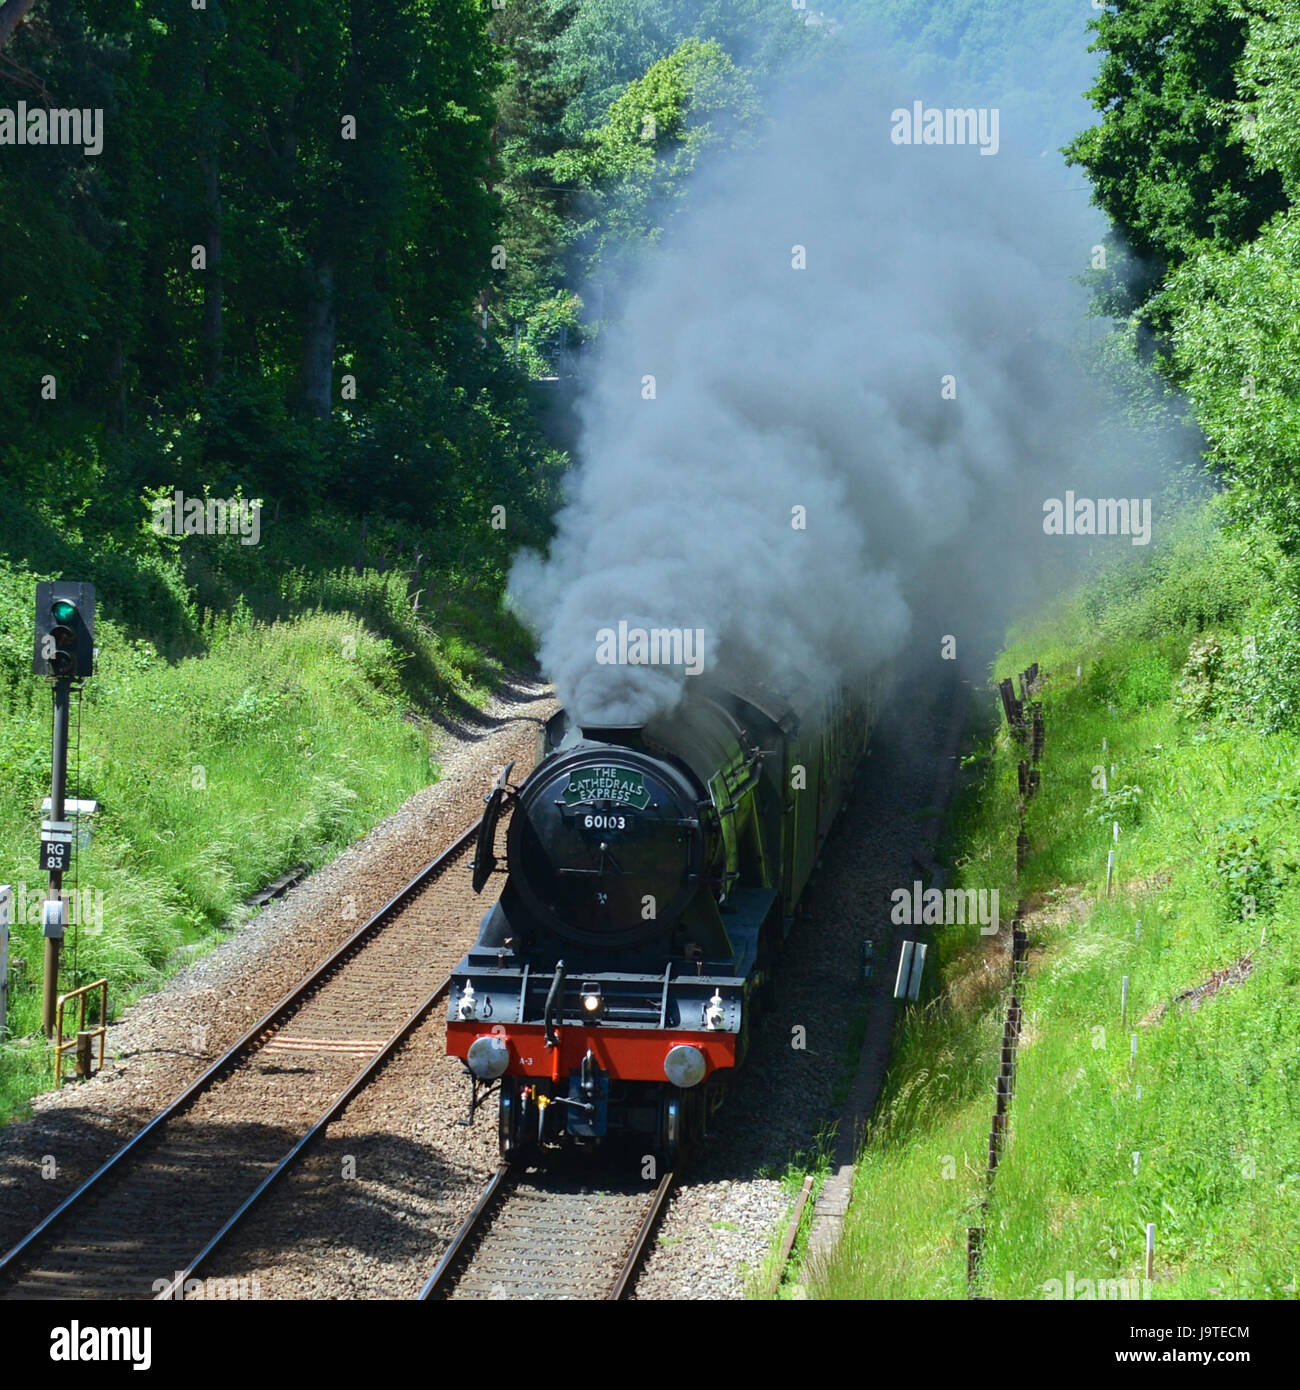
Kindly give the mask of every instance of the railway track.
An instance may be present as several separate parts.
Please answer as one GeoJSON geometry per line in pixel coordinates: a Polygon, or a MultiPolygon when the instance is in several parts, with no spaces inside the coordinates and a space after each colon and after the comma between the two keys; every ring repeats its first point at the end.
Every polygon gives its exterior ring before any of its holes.
{"type": "Polygon", "coordinates": [[[469,856],[478,823],[465,831],[162,1111],[0,1259],[0,1298],[173,1298],[337,1114],[444,998],[449,971],[463,951],[463,942],[437,925],[448,909],[435,901],[436,884],[469,856]]]}
{"type": "Polygon", "coordinates": [[[666,1172],[655,1187],[629,1178],[594,1183],[591,1173],[519,1169],[505,1165],[496,1171],[419,1296],[426,1300],[620,1300],[628,1295],[674,1181],[674,1172],[666,1172]]]}

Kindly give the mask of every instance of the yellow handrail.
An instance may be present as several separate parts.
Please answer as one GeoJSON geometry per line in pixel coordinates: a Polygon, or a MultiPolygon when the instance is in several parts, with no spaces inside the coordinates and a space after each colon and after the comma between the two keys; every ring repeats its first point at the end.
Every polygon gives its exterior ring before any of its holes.
{"type": "Polygon", "coordinates": [[[102,1069],[104,1064],[106,1031],[107,1027],[107,979],[101,979],[57,997],[54,1060],[56,1083],[60,1087],[64,1078],[62,1064],[63,1053],[76,1046],[82,1034],[88,1032],[85,1028],[87,995],[96,989],[100,990],[100,1023],[98,1027],[89,1031],[89,1036],[99,1038],[99,1054],[98,1069],[102,1069]],[[70,1040],[64,1039],[64,1006],[71,999],[78,999],[79,1009],[77,1034],[70,1040]]]}

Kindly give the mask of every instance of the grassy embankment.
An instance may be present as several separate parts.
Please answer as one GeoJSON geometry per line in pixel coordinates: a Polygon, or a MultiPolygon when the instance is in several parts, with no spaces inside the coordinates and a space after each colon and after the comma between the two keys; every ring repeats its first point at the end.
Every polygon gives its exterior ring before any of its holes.
{"type": "MultiPolygon", "coordinates": [[[[28,1097],[51,1083],[50,1056],[39,1037],[41,942],[38,899],[46,883],[36,861],[40,800],[49,793],[50,697],[46,684],[30,675],[34,582],[46,577],[90,578],[99,584],[97,673],[85,684],[79,732],[75,702],[70,793],[101,802],[93,840],[65,884],[90,911],[66,937],[62,989],[107,975],[113,1013],[242,920],[244,897],[298,861],[319,865],[439,774],[431,758],[432,712],[481,703],[505,660],[522,663],[528,656],[521,632],[498,612],[496,585],[467,580],[454,555],[425,561],[421,610],[413,611],[409,570],[412,543],[385,573],[371,567],[380,550],[336,519],[286,537],[266,519],[261,546],[241,547],[233,537],[195,537],[180,544],[148,535],[126,541],[78,535],[75,524],[57,527],[58,546],[45,573],[3,557],[27,552],[28,545],[0,544],[0,668],[4,689],[0,736],[0,882],[27,888],[15,911],[9,1038],[0,1047],[0,1122],[24,1111],[28,1097]]],[[[4,518],[6,532],[23,522],[15,507],[4,518]]]]}
{"type": "Polygon", "coordinates": [[[1044,1298],[1048,1281],[1135,1279],[1142,1275],[1145,1223],[1157,1225],[1154,1297],[1295,1297],[1300,1229],[1300,889],[1296,820],[1300,799],[1300,645],[1291,575],[1262,534],[1227,536],[1213,506],[1181,520],[1171,545],[1122,565],[1012,636],[994,668],[1002,676],[1041,662],[1046,733],[1042,788],[1027,810],[1031,857],[1016,881],[1016,746],[1001,729],[970,754],[944,853],[958,885],[1000,889],[1004,905],[1028,898],[1031,958],[1010,1135],[984,1214],[985,1162],[1007,989],[1007,944],[940,928],[931,996],[901,1023],[885,1093],[862,1158],[839,1256],[809,1294],[837,1298],[965,1298],[967,1226],[987,1226],[980,1291],[994,1298],[1044,1298]],[[1250,973],[1196,1001],[1177,998],[1244,960],[1250,973]],[[1118,821],[1116,890],[1105,900],[1106,857],[1118,821]],[[1121,978],[1130,977],[1128,1025],[1120,1027],[1121,978]]]}

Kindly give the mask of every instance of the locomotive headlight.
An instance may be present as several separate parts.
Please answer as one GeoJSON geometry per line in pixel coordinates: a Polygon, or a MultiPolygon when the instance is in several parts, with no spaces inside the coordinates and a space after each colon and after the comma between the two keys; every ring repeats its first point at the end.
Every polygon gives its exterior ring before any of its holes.
{"type": "Polygon", "coordinates": [[[459,1018],[466,1021],[472,1020],[476,1017],[477,1003],[474,990],[471,983],[467,981],[457,1006],[457,1010],[459,1018]]]}
{"type": "Polygon", "coordinates": [[[581,1001],[584,1012],[589,1018],[597,1018],[603,1010],[603,999],[599,985],[594,983],[588,983],[583,986],[581,993],[581,1001]]]}

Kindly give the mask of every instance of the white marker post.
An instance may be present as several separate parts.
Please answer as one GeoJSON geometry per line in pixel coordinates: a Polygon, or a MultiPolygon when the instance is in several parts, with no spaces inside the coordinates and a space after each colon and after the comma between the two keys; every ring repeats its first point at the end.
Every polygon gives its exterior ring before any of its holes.
{"type": "Polygon", "coordinates": [[[900,958],[896,978],[894,994],[895,999],[906,999],[910,980],[913,954],[916,942],[908,940],[904,940],[901,945],[900,958]]]}
{"type": "Polygon", "coordinates": [[[1114,851],[1112,848],[1108,853],[1106,884],[1106,897],[1108,901],[1111,896],[1114,865],[1114,851]]]}
{"type": "Polygon", "coordinates": [[[905,940],[902,944],[894,994],[895,999],[918,1000],[927,948],[924,943],[905,940]]]}
{"type": "Polygon", "coordinates": [[[1145,1274],[1147,1279],[1153,1279],[1154,1273],[1155,1223],[1147,1223],[1146,1228],[1145,1274]]]}

